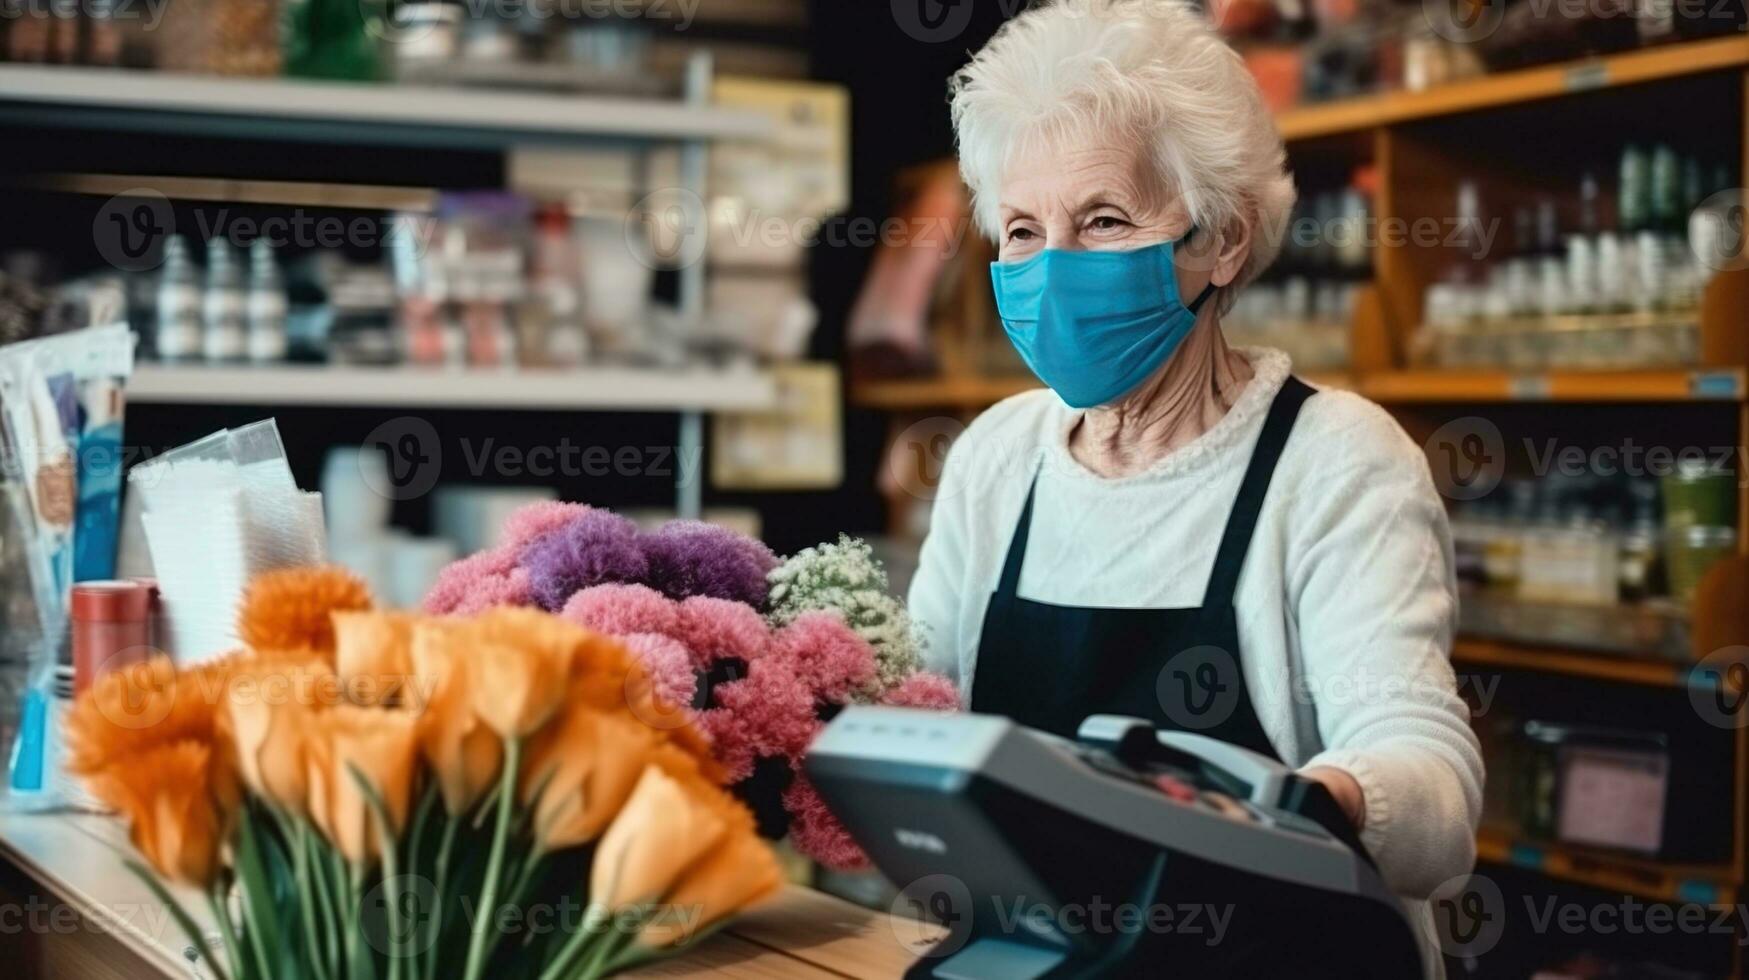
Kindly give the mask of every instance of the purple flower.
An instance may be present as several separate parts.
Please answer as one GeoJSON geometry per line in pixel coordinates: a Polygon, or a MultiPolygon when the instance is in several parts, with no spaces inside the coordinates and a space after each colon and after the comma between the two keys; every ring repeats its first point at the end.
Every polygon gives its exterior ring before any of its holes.
{"type": "Polygon", "coordinates": [[[643,538],[643,549],[649,565],[645,583],[676,600],[700,595],[742,602],[759,610],[766,606],[768,593],[767,575],[779,564],[776,557],[763,543],[730,530],[698,521],[673,521],[643,538]]]}
{"type": "Polygon", "coordinates": [[[637,526],[628,519],[604,510],[593,509],[571,521],[532,539],[522,550],[521,563],[527,570],[534,599],[546,610],[556,612],[579,590],[606,582],[639,582],[645,578],[648,566],[640,544],[637,526]]]}

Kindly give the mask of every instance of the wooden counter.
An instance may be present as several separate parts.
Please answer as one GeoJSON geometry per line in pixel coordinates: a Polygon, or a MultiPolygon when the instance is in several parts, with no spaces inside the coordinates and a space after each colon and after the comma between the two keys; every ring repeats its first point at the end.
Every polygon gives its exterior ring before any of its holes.
{"type": "MultiPolygon", "coordinates": [[[[162,906],[121,861],[133,852],[118,821],[79,813],[35,816],[0,815],[0,963],[8,964],[4,975],[22,980],[156,980],[205,977],[192,961],[186,940],[162,906]]],[[[776,899],[708,939],[690,954],[628,974],[637,977],[719,977],[767,980],[898,977],[915,957],[913,942],[921,927],[794,885],[776,899]]],[[[202,898],[190,889],[172,889],[201,926],[212,923],[202,898]]]]}

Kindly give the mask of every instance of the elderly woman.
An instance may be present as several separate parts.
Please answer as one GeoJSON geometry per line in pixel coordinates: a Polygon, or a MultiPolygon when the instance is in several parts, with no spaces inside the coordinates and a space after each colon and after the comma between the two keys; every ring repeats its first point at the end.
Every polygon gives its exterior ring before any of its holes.
{"type": "Polygon", "coordinates": [[[1275,756],[1326,786],[1349,816],[1395,891],[1414,900],[1471,868],[1483,778],[1481,759],[1448,659],[1456,605],[1452,553],[1444,512],[1419,449],[1383,410],[1353,393],[1308,387],[1280,351],[1228,347],[1220,316],[1274,257],[1295,193],[1279,135],[1242,63],[1193,9],[1163,0],[1067,0],[1025,12],[1008,23],[952,82],[952,114],[978,225],[1000,243],[992,277],[998,312],[1021,357],[1049,388],[1010,398],[980,415],[951,450],[909,602],[929,632],[933,666],[956,677],[972,708],[1069,735],[1085,715],[1114,711],[1212,735],[1275,756]]]}

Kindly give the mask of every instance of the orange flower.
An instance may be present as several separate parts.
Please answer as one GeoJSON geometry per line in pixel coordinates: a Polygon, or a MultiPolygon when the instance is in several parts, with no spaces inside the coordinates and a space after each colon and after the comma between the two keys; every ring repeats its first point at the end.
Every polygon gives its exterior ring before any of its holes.
{"type": "Polygon", "coordinates": [[[237,669],[239,658],[234,654],[179,673],[167,657],[159,656],[98,678],[76,701],[66,720],[67,768],[76,774],[90,775],[123,758],[163,744],[185,740],[206,744],[214,741],[216,712],[230,678],[237,669]]]}
{"type": "Polygon", "coordinates": [[[706,777],[721,783],[726,776],[712,753],[709,740],[689,723],[677,723],[676,712],[681,709],[656,701],[647,673],[617,638],[583,629],[583,634],[573,656],[568,703],[574,707],[627,715],[639,723],[660,731],[666,738],[699,760],[706,777]]]}
{"type": "Polygon", "coordinates": [[[447,811],[454,816],[466,812],[497,780],[504,753],[503,741],[474,714],[467,656],[460,648],[468,633],[450,624],[423,622],[413,628],[411,647],[414,683],[423,706],[418,732],[421,750],[437,781],[447,811]]]}
{"type": "Polygon", "coordinates": [[[585,844],[600,836],[637,786],[646,764],[660,745],[660,733],[628,717],[612,715],[574,705],[558,717],[555,723],[533,736],[527,747],[520,788],[524,803],[535,805],[534,825],[538,848],[544,852],[585,844]]]}
{"type": "Polygon", "coordinates": [[[355,768],[383,799],[392,832],[397,833],[405,826],[418,764],[417,717],[411,713],[340,704],[329,709],[310,713],[305,750],[310,818],[349,860],[362,863],[376,859],[384,843],[375,831],[369,801],[353,775],[355,768]]]}
{"type": "Polygon", "coordinates": [[[632,794],[601,839],[591,867],[590,900],[610,910],[660,900],[695,862],[718,845],[730,828],[728,819],[658,765],[646,766],[632,794]]]}
{"type": "Polygon", "coordinates": [[[239,608],[238,634],[247,646],[258,651],[307,649],[331,654],[336,644],[331,614],[336,611],[372,609],[373,603],[368,587],[357,576],[336,566],[293,568],[264,573],[252,580],[239,608]]]}
{"type": "Polygon", "coordinates": [[[481,615],[468,625],[469,639],[476,647],[469,655],[471,678],[470,691],[475,714],[503,738],[524,737],[543,727],[563,702],[572,653],[586,639],[583,630],[552,616],[533,610],[498,608],[481,615]]]}
{"type": "Polygon", "coordinates": [[[784,885],[783,873],[769,847],[756,836],[750,815],[741,808],[740,817],[718,845],[687,870],[663,901],[664,909],[640,931],[637,941],[647,947],[658,949],[687,941],[718,921],[735,914],[775,894],[784,885]]]}
{"type": "Polygon", "coordinates": [[[93,792],[102,800],[123,813],[130,822],[130,838],[155,869],[167,878],[201,887],[209,885],[219,868],[221,842],[229,818],[219,799],[232,793],[222,785],[227,777],[218,769],[211,747],[190,739],[152,747],[106,769],[91,782],[93,792]]]}
{"type": "Polygon", "coordinates": [[[407,704],[415,700],[418,693],[407,683],[413,668],[411,653],[412,635],[417,619],[409,614],[392,612],[336,611],[332,616],[335,639],[335,667],[356,702],[368,704],[407,704]]]}
{"type": "Polygon", "coordinates": [[[306,741],[312,713],[333,702],[316,691],[323,682],[336,683],[332,674],[318,667],[294,666],[282,674],[258,673],[237,679],[225,700],[221,724],[235,749],[240,778],[251,791],[295,816],[308,813],[308,774],[306,758],[306,741]]]}

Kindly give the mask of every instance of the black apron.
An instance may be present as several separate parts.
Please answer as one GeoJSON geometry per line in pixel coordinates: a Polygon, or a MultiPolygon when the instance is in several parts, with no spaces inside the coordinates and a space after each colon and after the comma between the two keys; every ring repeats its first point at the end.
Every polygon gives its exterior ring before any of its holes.
{"type": "Polygon", "coordinates": [[[1031,523],[1036,474],[1009,546],[999,582],[986,607],[970,702],[973,711],[1006,715],[1027,726],[1072,738],[1084,717],[1103,712],[1144,718],[1163,728],[1197,732],[1280,759],[1257,717],[1242,670],[1234,600],[1237,582],[1274,470],[1303,403],[1315,390],[1291,376],[1274,398],[1228,519],[1201,607],[1191,608],[1072,607],[1020,598],[1017,590],[1031,523]]]}

